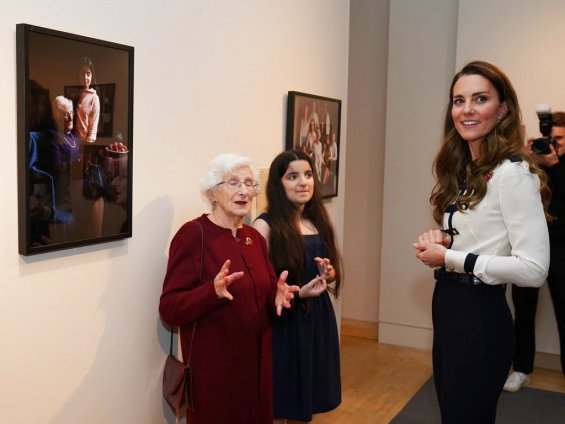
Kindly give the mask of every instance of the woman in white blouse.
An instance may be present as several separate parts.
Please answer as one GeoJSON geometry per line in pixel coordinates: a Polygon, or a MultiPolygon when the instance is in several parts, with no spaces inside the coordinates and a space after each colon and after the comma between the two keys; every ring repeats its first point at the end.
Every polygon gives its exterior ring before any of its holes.
{"type": "Polygon", "coordinates": [[[521,156],[524,138],[517,96],[509,80],[502,71],[490,63],[476,61],[467,64],[453,79],[444,124],[443,143],[434,161],[435,186],[430,199],[435,221],[443,228],[428,231],[420,235],[414,245],[418,259],[433,268],[436,281],[432,307],[434,330],[433,355],[434,378],[443,424],[495,423],[497,403],[512,362],[514,339],[512,318],[505,296],[506,284],[536,287],[543,285],[549,265],[549,243],[544,208],[550,198],[546,177],[531,161],[527,155],[521,156]]]}

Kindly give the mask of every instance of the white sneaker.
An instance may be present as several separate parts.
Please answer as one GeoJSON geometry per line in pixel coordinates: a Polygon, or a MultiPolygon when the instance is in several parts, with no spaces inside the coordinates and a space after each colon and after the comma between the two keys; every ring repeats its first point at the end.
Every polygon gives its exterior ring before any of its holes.
{"type": "Polygon", "coordinates": [[[503,389],[508,392],[518,392],[521,388],[529,383],[530,379],[529,375],[521,372],[513,371],[507,379],[504,385],[503,389]]]}

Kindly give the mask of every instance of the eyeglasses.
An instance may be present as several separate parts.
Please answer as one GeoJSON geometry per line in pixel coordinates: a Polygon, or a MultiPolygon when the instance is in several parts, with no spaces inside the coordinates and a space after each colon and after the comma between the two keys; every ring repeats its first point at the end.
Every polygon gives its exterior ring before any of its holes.
{"type": "Polygon", "coordinates": [[[248,190],[252,191],[256,191],[260,184],[256,181],[250,180],[241,181],[235,180],[228,180],[230,181],[225,181],[221,182],[216,185],[217,186],[224,184],[225,184],[228,189],[234,191],[239,190],[243,183],[248,190]]]}

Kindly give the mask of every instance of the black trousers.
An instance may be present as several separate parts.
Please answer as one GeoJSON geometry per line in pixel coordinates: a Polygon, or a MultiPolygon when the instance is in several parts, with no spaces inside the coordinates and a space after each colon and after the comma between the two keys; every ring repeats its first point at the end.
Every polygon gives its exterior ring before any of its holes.
{"type": "Polygon", "coordinates": [[[513,369],[526,374],[530,374],[533,370],[536,347],[535,338],[535,320],[538,302],[539,288],[512,286],[512,287],[512,300],[514,305],[515,315],[514,319],[515,341],[515,354],[513,362],[513,369]]]}
{"type": "MultiPolygon", "coordinates": [[[[512,286],[512,296],[515,312],[514,328],[515,332],[515,353],[513,364],[513,370],[528,374],[533,371],[536,347],[535,338],[535,320],[537,308],[539,289],[512,286]]],[[[565,377],[565,241],[559,243],[552,240],[550,251],[550,265],[547,279],[558,329],[560,345],[560,355],[562,371],[565,377]]]]}
{"type": "Polygon", "coordinates": [[[550,240],[550,266],[547,280],[555,313],[560,343],[560,355],[562,371],[565,377],[565,240],[550,240]]]}
{"type": "Polygon", "coordinates": [[[432,313],[434,327],[433,356],[434,380],[443,424],[495,424],[497,403],[512,363],[514,347],[514,337],[512,316],[506,300],[504,287],[482,285],[476,286],[441,282],[437,281],[433,296],[432,313]]]}

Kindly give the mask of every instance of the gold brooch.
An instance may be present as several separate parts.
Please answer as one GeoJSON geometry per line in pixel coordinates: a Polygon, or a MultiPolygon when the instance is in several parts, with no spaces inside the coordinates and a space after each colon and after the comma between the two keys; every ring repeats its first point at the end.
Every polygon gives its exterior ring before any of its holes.
{"type": "Polygon", "coordinates": [[[458,201],[457,203],[460,210],[467,211],[469,207],[469,203],[464,201],[458,201]]]}
{"type": "Polygon", "coordinates": [[[245,244],[249,246],[253,244],[253,242],[251,238],[250,237],[246,237],[245,244]]]}

